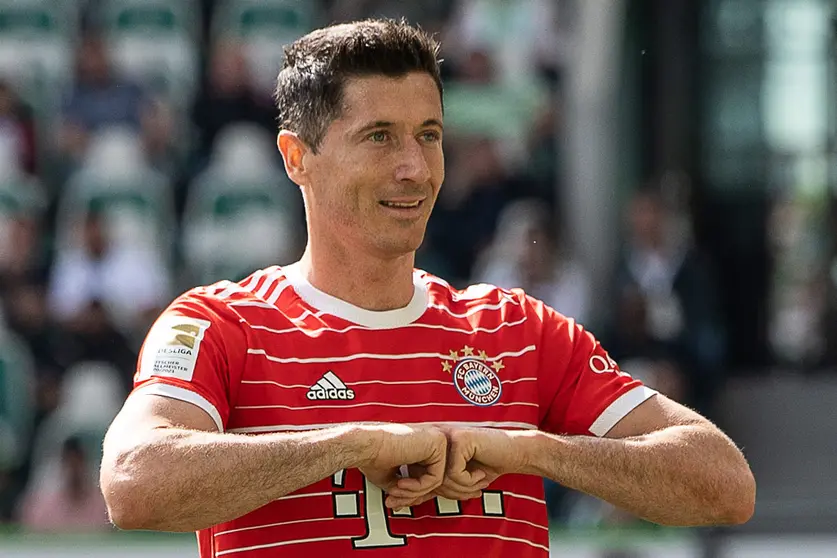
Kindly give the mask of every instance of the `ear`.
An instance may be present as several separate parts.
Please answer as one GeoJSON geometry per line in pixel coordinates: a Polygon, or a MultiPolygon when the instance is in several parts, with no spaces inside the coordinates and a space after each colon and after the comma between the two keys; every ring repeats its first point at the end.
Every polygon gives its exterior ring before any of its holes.
{"type": "Polygon", "coordinates": [[[277,137],[277,146],[282,155],[286,172],[289,178],[299,186],[304,186],[307,182],[307,174],[305,164],[305,156],[309,151],[308,146],[299,138],[297,134],[287,130],[281,130],[277,137]]]}

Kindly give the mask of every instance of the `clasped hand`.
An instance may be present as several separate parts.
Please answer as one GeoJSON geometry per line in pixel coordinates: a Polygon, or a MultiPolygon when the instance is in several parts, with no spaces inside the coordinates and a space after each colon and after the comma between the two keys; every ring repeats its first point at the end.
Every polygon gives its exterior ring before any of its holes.
{"type": "Polygon", "coordinates": [[[441,496],[452,500],[465,500],[480,497],[482,491],[503,474],[522,472],[524,468],[524,455],[511,432],[485,428],[462,428],[446,426],[427,426],[387,425],[376,432],[374,455],[359,468],[368,480],[383,490],[387,495],[385,502],[387,507],[395,509],[418,505],[437,496],[441,496]],[[408,464],[409,476],[400,475],[399,470],[408,464]]]}

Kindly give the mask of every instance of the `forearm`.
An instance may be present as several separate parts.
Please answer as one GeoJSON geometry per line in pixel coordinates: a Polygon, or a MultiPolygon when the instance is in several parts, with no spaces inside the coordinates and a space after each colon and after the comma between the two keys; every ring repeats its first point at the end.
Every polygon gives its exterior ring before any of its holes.
{"type": "Polygon", "coordinates": [[[557,436],[544,433],[521,433],[519,440],[527,462],[525,473],[549,478],[563,485],[598,497],[652,522],[667,525],[687,526],[744,522],[751,516],[756,487],[744,457],[729,439],[719,432],[700,425],[670,427],[647,435],[623,439],[612,439],[581,436],[557,436]]]}
{"type": "Polygon", "coordinates": [[[174,531],[194,531],[239,517],[280,497],[325,478],[344,468],[355,466],[366,449],[357,427],[339,427],[322,430],[297,433],[282,433],[253,436],[164,428],[152,430],[146,437],[112,455],[106,453],[102,471],[102,486],[114,522],[122,528],[174,531]]]}

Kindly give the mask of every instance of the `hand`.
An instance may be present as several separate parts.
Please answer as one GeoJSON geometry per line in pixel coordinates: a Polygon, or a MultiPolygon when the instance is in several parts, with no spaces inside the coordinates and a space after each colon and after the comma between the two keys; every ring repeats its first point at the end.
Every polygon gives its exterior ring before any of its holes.
{"type": "Polygon", "coordinates": [[[416,501],[424,497],[431,498],[434,490],[440,486],[444,478],[446,458],[447,440],[445,433],[436,427],[428,426],[413,426],[397,424],[382,424],[361,427],[368,433],[368,455],[359,463],[358,468],[370,482],[389,494],[396,489],[398,497],[388,496],[385,503],[389,507],[396,507],[397,499],[416,501]],[[401,478],[399,470],[405,464],[409,469],[412,483],[407,487],[397,489],[397,484],[401,478]]]}
{"type": "Polygon", "coordinates": [[[525,454],[520,450],[519,437],[528,433],[484,428],[466,428],[440,427],[445,433],[448,441],[446,470],[443,482],[432,494],[410,500],[406,492],[414,489],[416,479],[406,478],[397,481],[395,488],[391,489],[393,507],[397,508],[417,505],[437,495],[454,500],[464,500],[480,497],[482,491],[503,474],[516,473],[525,470],[525,454]]]}

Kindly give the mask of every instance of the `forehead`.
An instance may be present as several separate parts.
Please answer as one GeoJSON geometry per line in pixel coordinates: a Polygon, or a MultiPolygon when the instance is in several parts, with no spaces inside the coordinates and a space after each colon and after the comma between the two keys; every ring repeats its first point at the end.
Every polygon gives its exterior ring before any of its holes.
{"type": "Polygon", "coordinates": [[[422,72],[413,72],[401,77],[373,76],[352,77],[347,80],[344,89],[342,114],[340,120],[346,125],[372,119],[400,123],[422,122],[431,118],[442,120],[441,98],[435,81],[429,74],[422,72]]]}

